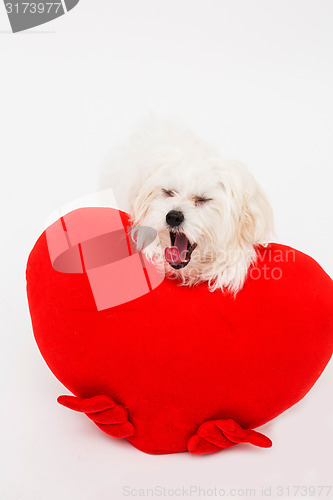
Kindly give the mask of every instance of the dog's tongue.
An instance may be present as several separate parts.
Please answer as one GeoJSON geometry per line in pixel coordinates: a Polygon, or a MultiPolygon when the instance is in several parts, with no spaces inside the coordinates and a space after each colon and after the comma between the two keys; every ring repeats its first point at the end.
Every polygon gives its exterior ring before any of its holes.
{"type": "Polygon", "coordinates": [[[177,233],[176,235],[175,242],[174,246],[168,247],[165,250],[165,258],[167,262],[171,264],[178,265],[186,259],[188,240],[184,233],[177,233]]]}

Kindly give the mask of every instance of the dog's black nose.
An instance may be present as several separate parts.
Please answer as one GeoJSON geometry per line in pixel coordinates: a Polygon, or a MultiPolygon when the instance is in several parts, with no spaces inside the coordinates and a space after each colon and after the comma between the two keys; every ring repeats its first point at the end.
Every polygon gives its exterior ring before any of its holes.
{"type": "Polygon", "coordinates": [[[171,210],[166,216],[166,221],[169,227],[176,227],[180,225],[184,220],[184,216],[182,212],[181,211],[171,210]]]}

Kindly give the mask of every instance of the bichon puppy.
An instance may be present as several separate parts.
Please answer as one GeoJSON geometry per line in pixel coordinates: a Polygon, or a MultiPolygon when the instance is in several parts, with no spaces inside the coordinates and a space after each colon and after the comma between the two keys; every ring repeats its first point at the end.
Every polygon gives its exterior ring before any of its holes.
{"type": "Polygon", "coordinates": [[[218,289],[227,290],[235,294],[242,288],[250,265],[256,261],[256,245],[265,245],[269,242],[273,228],[272,208],[261,188],[245,166],[237,162],[223,159],[211,146],[200,140],[190,131],[174,120],[151,117],[141,124],[134,132],[131,138],[109,157],[102,181],[103,187],[112,186],[122,209],[129,211],[135,226],[147,226],[155,229],[157,233],[155,241],[144,249],[146,256],[157,263],[163,263],[166,275],[180,280],[182,284],[191,285],[206,281],[211,291],[218,289]],[[130,188],[125,187],[130,182],[130,188]]]}

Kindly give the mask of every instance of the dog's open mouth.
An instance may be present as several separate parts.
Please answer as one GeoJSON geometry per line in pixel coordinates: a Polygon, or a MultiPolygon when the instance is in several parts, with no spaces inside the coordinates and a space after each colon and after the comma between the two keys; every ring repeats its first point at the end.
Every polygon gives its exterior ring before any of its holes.
{"type": "Polygon", "coordinates": [[[185,267],[190,262],[192,253],[198,244],[195,243],[191,244],[189,240],[185,234],[180,232],[176,232],[170,231],[170,236],[171,246],[166,248],[165,249],[165,258],[171,267],[175,269],[181,269],[185,267]]]}

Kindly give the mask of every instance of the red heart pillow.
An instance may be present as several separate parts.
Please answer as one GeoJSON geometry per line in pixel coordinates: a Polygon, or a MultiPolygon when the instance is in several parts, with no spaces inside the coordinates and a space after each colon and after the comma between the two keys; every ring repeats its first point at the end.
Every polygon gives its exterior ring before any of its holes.
{"type": "Polygon", "coordinates": [[[126,437],[130,443],[142,451],[156,454],[188,451],[198,454],[212,452],[244,442],[266,447],[271,445],[270,440],[252,429],[272,419],[301,399],[310,389],[323,371],[331,356],[333,344],[333,281],[313,259],[289,247],[276,244],[258,248],[258,263],[250,269],[246,284],[236,298],[218,291],[210,293],[205,283],[191,288],[179,286],[177,282],[163,278],[133,245],[128,229],[127,215],[108,208],[86,208],[70,213],[48,228],[37,241],[30,255],[27,267],[27,292],[35,338],[43,357],[54,374],[75,396],[60,396],[59,402],[90,417],[103,430],[114,437],[126,437]]]}

